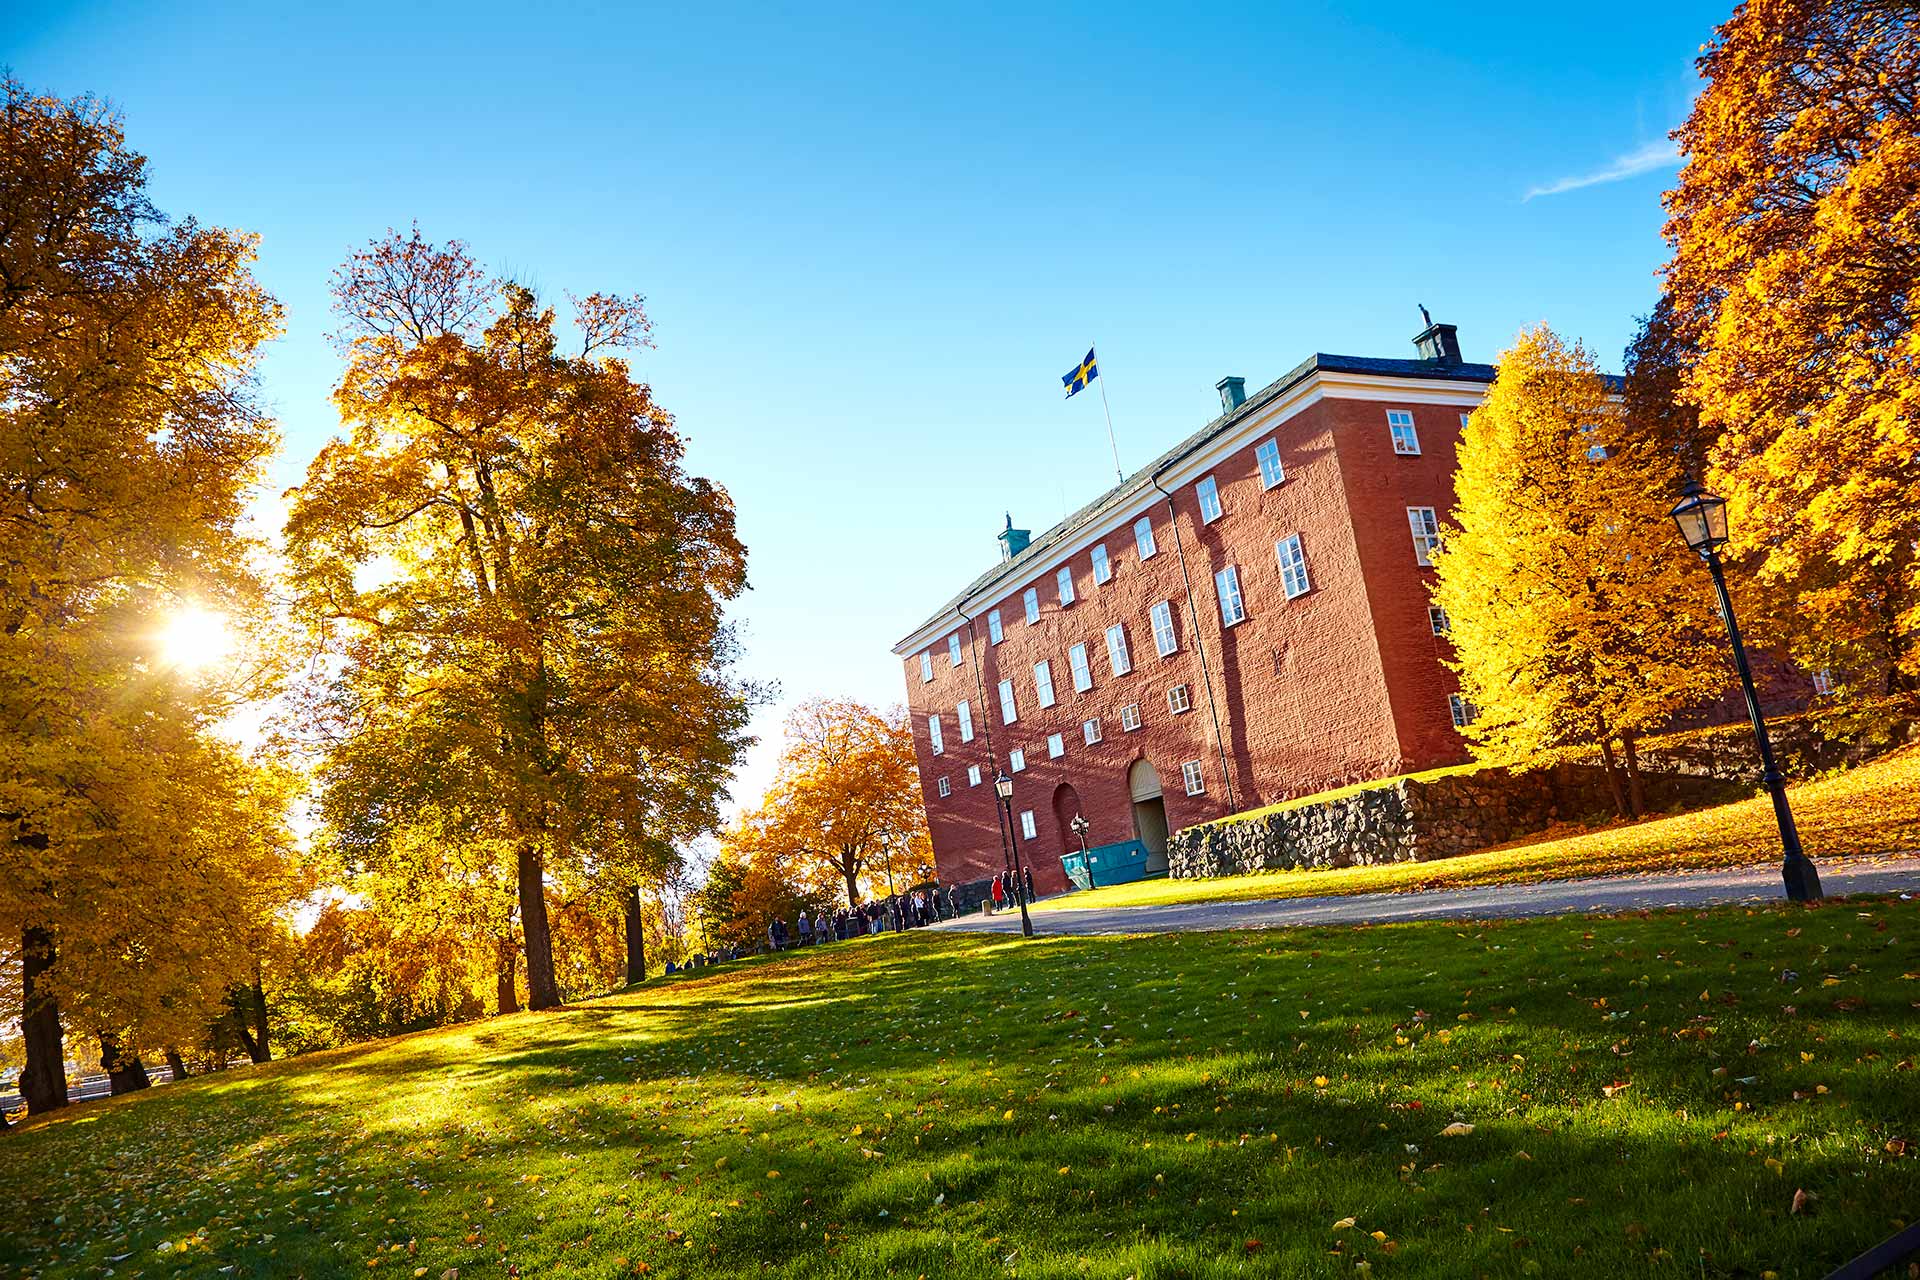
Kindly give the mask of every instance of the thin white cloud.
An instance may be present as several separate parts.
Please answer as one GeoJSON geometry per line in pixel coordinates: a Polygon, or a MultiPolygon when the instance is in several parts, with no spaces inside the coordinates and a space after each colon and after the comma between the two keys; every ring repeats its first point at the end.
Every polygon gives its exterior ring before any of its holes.
{"type": "Polygon", "coordinates": [[[1604,168],[1587,174],[1563,178],[1528,190],[1522,202],[1541,196],[1549,196],[1596,185],[1618,181],[1676,165],[1680,159],[1677,147],[1670,139],[1647,143],[1631,152],[1617,158],[1604,168]]]}

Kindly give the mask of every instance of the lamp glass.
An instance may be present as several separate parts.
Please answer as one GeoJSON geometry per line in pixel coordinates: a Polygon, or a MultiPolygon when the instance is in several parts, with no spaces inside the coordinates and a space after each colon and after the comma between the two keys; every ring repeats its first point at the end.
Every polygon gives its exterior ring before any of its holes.
{"type": "Polygon", "coordinates": [[[1725,500],[1700,488],[1696,483],[1689,481],[1682,498],[1671,510],[1670,514],[1690,548],[1704,555],[1726,544],[1728,526],[1725,500]]]}
{"type": "Polygon", "coordinates": [[[1013,786],[1012,779],[1002,772],[995,779],[995,788],[997,793],[1003,800],[1011,797],[1013,786]]]}

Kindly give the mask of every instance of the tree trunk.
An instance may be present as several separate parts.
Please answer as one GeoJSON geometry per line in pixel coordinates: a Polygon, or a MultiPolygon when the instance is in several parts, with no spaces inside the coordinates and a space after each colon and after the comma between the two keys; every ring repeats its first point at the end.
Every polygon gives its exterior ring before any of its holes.
{"type": "Polygon", "coordinates": [[[626,981],[629,986],[644,982],[646,975],[644,944],[644,925],[639,887],[635,886],[630,887],[624,906],[627,965],[626,981]]]}
{"type": "Polygon", "coordinates": [[[839,862],[839,868],[845,883],[850,911],[860,906],[857,875],[858,868],[850,852],[843,850],[839,862]]]}
{"type": "Polygon", "coordinates": [[[1622,787],[1614,755],[1610,738],[1602,738],[1601,745],[1604,769],[1618,814],[1622,819],[1631,818],[1625,793],[1622,787]]]}
{"type": "Polygon", "coordinates": [[[1642,777],[1639,769],[1634,734],[1622,733],[1629,799],[1635,819],[1643,818],[1648,814],[1642,777]]]}
{"type": "Polygon", "coordinates": [[[165,1060],[170,1070],[172,1079],[176,1081],[187,1078],[190,1073],[184,1060],[176,1047],[168,1046],[164,1051],[165,1060]]]}
{"type": "Polygon", "coordinates": [[[108,1074],[111,1095],[115,1096],[150,1087],[151,1081],[143,1063],[136,1053],[127,1052],[116,1033],[102,1033],[99,1037],[102,1069],[108,1074]]]}
{"type": "Polygon", "coordinates": [[[266,1001],[262,984],[257,975],[255,981],[240,989],[232,1003],[232,1018],[244,1049],[253,1063],[262,1064],[271,1060],[266,1001]]]}
{"type": "Polygon", "coordinates": [[[64,1060],[64,1043],[57,1002],[51,994],[36,990],[38,979],[53,966],[57,955],[52,935],[44,929],[26,928],[23,933],[23,1029],[25,1065],[18,1087],[30,1114],[39,1114],[68,1105],[64,1060]]]}
{"type": "Polygon", "coordinates": [[[518,949],[510,932],[501,936],[496,943],[496,989],[497,1013],[503,1015],[518,1012],[519,1008],[516,985],[516,972],[518,949]]]}
{"type": "Polygon", "coordinates": [[[529,987],[529,1008],[537,1011],[557,1007],[560,1003],[553,965],[551,937],[544,894],[543,857],[539,845],[529,842],[520,846],[517,859],[518,892],[529,987]]]}

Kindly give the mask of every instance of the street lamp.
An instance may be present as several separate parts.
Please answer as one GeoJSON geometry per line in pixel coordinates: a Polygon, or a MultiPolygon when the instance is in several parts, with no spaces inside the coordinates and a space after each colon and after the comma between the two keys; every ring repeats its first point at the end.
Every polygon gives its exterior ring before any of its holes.
{"type": "Polygon", "coordinates": [[[1089,889],[1095,887],[1087,842],[1087,834],[1092,824],[1081,814],[1077,814],[1068,825],[1081,844],[1083,859],[1083,867],[1087,876],[1089,889]]]}
{"type": "Polygon", "coordinates": [[[1784,788],[1784,778],[1777,767],[1718,553],[1729,539],[1725,499],[1704,490],[1690,475],[1683,486],[1681,499],[1669,512],[1687,543],[1705,561],[1713,581],[1754,730],[1763,771],[1763,782],[1771,797],[1783,848],[1782,876],[1788,898],[1795,901],[1815,901],[1823,896],[1816,867],[1803,851],[1784,788]]]}
{"type": "Polygon", "coordinates": [[[1015,830],[1011,800],[1013,789],[1013,781],[1005,772],[999,772],[995,780],[995,790],[1005,813],[1007,830],[1011,838],[1015,894],[1020,910],[1023,937],[1033,937],[1033,930],[1024,891],[1018,835],[1015,830]]]}

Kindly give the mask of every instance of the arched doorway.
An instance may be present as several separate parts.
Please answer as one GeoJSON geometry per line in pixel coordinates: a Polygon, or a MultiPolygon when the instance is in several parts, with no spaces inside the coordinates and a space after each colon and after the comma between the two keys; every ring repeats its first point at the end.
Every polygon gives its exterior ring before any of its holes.
{"type": "Polygon", "coordinates": [[[1056,788],[1053,798],[1053,813],[1062,852],[1078,852],[1079,840],[1073,833],[1071,826],[1073,819],[1084,812],[1076,790],[1071,784],[1063,783],[1056,788]]]}
{"type": "Polygon", "coordinates": [[[1159,775],[1150,762],[1143,758],[1130,766],[1128,778],[1136,835],[1146,848],[1148,856],[1144,870],[1149,876],[1167,871],[1169,829],[1159,775]]]}

